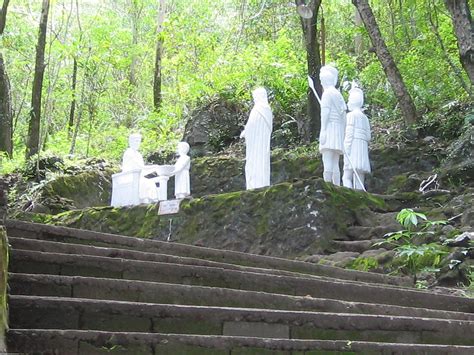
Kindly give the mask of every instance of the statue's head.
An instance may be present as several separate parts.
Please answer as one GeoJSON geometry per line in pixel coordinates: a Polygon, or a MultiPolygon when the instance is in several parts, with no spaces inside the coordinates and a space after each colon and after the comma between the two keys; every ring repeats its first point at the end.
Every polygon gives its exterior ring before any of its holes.
{"type": "Polygon", "coordinates": [[[262,87],[257,87],[252,93],[253,98],[255,103],[263,103],[268,104],[268,102],[267,91],[262,87]]]}
{"type": "Polygon", "coordinates": [[[320,78],[321,84],[323,88],[327,87],[334,86],[337,84],[338,76],[338,71],[335,67],[328,65],[326,65],[320,68],[320,78]]]}
{"type": "Polygon", "coordinates": [[[189,152],[190,148],[189,144],[186,142],[179,142],[177,148],[177,153],[182,154],[187,154],[189,152]]]}
{"type": "Polygon", "coordinates": [[[139,133],[134,133],[129,135],[129,147],[135,150],[138,150],[140,146],[142,137],[139,133]]]}
{"type": "Polygon", "coordinates": [[[364,96],[363,92],[360,88],[354,87],[356,88],[352,88],[349,92],[348,105],[348,109],[351,111],[362,108],[362,107],[364,103],[364,96]]]}

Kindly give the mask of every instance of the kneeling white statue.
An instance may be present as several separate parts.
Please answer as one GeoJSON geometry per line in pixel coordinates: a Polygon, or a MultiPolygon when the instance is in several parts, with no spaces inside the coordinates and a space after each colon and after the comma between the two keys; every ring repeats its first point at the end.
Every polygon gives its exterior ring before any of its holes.
{"type": "Polygon", "coordinates": [[[182,199],[190,195],[190,177],[189,173],[190,167],[190,158],[187,154],[190,149],[189,143],[185,142],[178,143],[177,152],[179,156],[174,166],[173,175],[175,175],[175,195],[176,199],[182,199]]]}
{"type": "Polygon", "coordinates": [[[115,206],[136,205],[140,203],[147,203],[155,201],[158,199],[156,184],[150,179],[145,178],[145,164],[142,155],[138,152],[141,142],[141,134],[131,134],[129,137],[129,147],[125,152],[123,156],[122,167],[122,172],[112,176],[113,181],[112,192],[112,198],[111,205],[115,206]]]}
{"type": "Polygon", "coordinates": [[[246,162],[245,166],[246,186],[247,190],[268,186],[270,185],[270,143],[272,130],[273,118],[272,111],[268,103],[267,94],[265,88],[258,88],[253,91],[253,96],[255,105],[251,111],[249,118],[244,130],[239,137],[245,138],[246,148],[246,162]]]}
{"type": "Polygon", "coordinates": [[[361,190],[365,190],[364,186],[365,174],[371,172],[368,150],[368,145],[371,138],[371,131],[369,122],[367,117],[362,111],[364,100],[363,91],[358,88],[352,88],[349,93],[348,106],[349,112],[347,115],[347,120],[344,145],[345,149],[343,183],[345,187],[361,190]]]}

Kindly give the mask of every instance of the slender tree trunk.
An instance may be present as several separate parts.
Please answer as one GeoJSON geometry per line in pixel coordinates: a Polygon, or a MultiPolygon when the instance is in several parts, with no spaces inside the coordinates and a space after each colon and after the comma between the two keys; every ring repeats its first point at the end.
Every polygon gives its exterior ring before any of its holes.
{"type": "Polygon", "coordinates": [[[428,18],[430,25],[432,31],[441,49],[444,58],[450,67],[462,88],[467,92],[469,96],[474,95],[470,86],[466,81],[463,76],[461,68],[454,62],[449,55],[448,51],[441,36],[439,32],[438,17],[438,12],[435,3],[429,2],[428,18]]]}
{"type": "Polygon", "coordinates": [[[153,102],[155,111],[159,111],[161,107],[162,101],[162,83],[161,66],[163,51],[163,24],[166,12],[166,0],[160,0],[159,10],[158,14],[157,25],[157,38],[155,54],[155,67],[154,71],[153,92],[153,102]]]}
{"type": "Polygon", "coordinates": [[[72,98],[70,106],[69,118],[68,123],[68,135],[71,136],[74,125],[74,118],[76,106],[76,94],[77,78],[77,74],[78,66],[76,57],[74,57],[73,61],[73,65],[72,82],[71,84],[72,98]]]}
{"type": "Polygon", "coordinates": [[[70,155],[73,155],[75,152],[75,150],[77,138],[79,131],[82,118],[83,110],[84,95],[85,89],[85,82],[86,78],[84,78],[82,82],[82,85],[80,95],[80,99],[78,109],[78,115],[75,123],[75,127],[72,136],[71,140],[71,144],[69,152],[70,155]]]}
{"type": "MultiPolygon", "coordinates": [[[[10,84],[2,52],[0,50],[0,152],[5,152],[10,157],[12,157],[13,151],[12,136],[13,116],[10,84]]],[[[4,0],[0,13],[0,35],[3,35],[6,22],[7,9],[9,4],[9,0],[4,0]]]]}
{"type": "Polygon", "coordinates": [[[45,67],[44,59],[45,53],[46,37],[49,8],[49,0],[43,0],[39,27],[38,42],[36,48],[36,52],[35,69],[32,94],[30,117],[27,142],[27,147],[26,156],[30,157],[38,152],[39,148],[41,113],[41,106],[42,86],[45,67]]]}
{"type": "Polygon", "coordinates": [[[445,4],[451,15],[454,29],[457,39],[461,63],[469,78],[472,86],[474,83],[474,25],[467,0],[445,0],[445,4]]]}
{"type": "Polygon", "coordinates": [[[321,25],[320,33],[321,53],[321,64],[323,67],[326,63],[326,28],[325,19],[323,11],[321,11],[321,22],[320,27],[321,25]]]}
{"type": "Polygon", "coordinates": [[[415,106],[392,56],[391,55],[384,41],[374,15],[367,0],[352,0],[352,3],[356,6],[368,32],[370,38],[378,58],[397,98],[400,109],[407,125],[412,124],[417,121],[417,115],[415,106]]]}
{"type": "Polygon", "coordinates": [[[10,88],[9,78],[8,78],[2,53],[0,51],[0,152],[5,152],[11,158],[13,153],[12,136],[12,110],[10,88]]]}
{"type": "MultiPolygon", "coordinates": [[[[363,53],[363,38],[361,33],[357,32],[354,37],[354,50],[356,55],[359,56],[363,53]]],[[[357,9],[356,7],[355,12],[354,19],[356,27],[359,27],[363,25],[363,22],[357,9]]]]}
{"type": "MultiPolygon", "coordinates": [[[[319,73],[321,66],[320,45],[318,41],[317,19],[319,9],[321,4],[321,0],[311,0],[307,5],[311,10],[313,15],[310,19],[300,18],[302,27],[305,46],[307,57],[307,62],[308,74],[313,80],[315,84],[315,88],[320,96],[322,92],[322,87],[319,78],[319,73]]],[[[303,141],[307,143],[311,142],[319,136],[320,128],[320,104],[312,93],[310,89],[308,89],[308,94],[307,121],[300,125],[300,133],[303,141]]],[[[296,5],[306,5],[306,0],[295,0],[296,5]]]]}

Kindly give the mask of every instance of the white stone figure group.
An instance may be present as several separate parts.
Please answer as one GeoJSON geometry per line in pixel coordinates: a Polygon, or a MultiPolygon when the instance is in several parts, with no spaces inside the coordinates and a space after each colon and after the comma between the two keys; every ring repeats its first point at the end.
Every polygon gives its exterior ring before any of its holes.
{"type": "Polygon", "coordinates": [[[364,102],[364,98],[362,90],[358,88],[352,88],[349,93],[348,104],[349,113],[347,115],[344,145],[347,157],[344,160],[343,186],[360,190],[364,190],[365,175],[371,172],[368,150],[368,146],[371,139],[371,131],[369,122],[367,116],[363,113],[362,109],[364,102]],[[354,169],[357,174],[354,173],[354,169]]]}
{"type": "Polygon", "coordinates": [[[175,198],[182,199],[190,195],[190,177],[189,173],[190,165],[190,158],[187,154],[190,148],[188,143],[182,141],[178,145],[177,152],[179,156],[175,165],[145,165],[143,157],[139,151],[141,140],[141,134],[134,133],[129,136],[129,146],[123,155],[122,166],[122,172],[112,175],[112,196],[111,205],[116,207],[121,206],[141,204],[167,200],[167,182],[170,176],[175,176],[175,198]],[[151,174],[155,177],[146,177],[151,174]]]}
{"type": "Polygon", "coordinates": [[[363,91],[358,88],[353,88],[350,92],[348,103],[350,113],[346,115],[346,105],[342,96],[336,86],[338,78],[337,68],[328,65],[321,67],[320,80],[323,87],[323,93],[321,99],[321,125],[319,149],[322,155],[324,171],[323,176],[324,180],[340,186],[339,156],[344,155],[344,169],[343,184],[347,187],[364,190],[364,175],[371,172],[368,154],[368,145],[371,138],[370,126],[366,115],[362,112],[363,100],[363,91]]]}
{"type": "Polygon", "coordinates": [[[182,199],[190,195],[190,176],[189,172],[190,168],[190,158],[187,154],[190,149],[189,143],[185,142],[178,143],[177,152],[179,156],[174,166],[173,174],[175,177],[175,195],[176,199],[182,199]]]}
{"type": "Polygon", "coordinates": [[[323,176],[324,180],[338,186],[340,185],[339,156],[343,155],[344,149],[345,120],[346,108],[345,102],[340,92],[336,88],[338,72],[334,67],[328,66],[322,66],[320,73],[320,79],[323,89],[323,93],[321,99],[321,128],[319,140],[319,150],[322,155],[324,169],[323,176]]]}
{"type": "Polygon", "coordinates": [[[260,87],[253,91],[254,106],[251,111],[249,118],[240,136],[241,138],[245,138],[246,150],[246,161],[245,168],[246,186],[247,190],[268,186],[270,185],[270,144],[273,122],[273,114],[268,102],[267,93],[265,89],[260,87]]]}
{"type": "Polygon", "coordinates": [[[145,178],[145,165],[143,157],[139,150],[142,138],[140,134],[134,133],[129,136],[129,146],[124,153],[122,161],[122,173],[133,173],[139,170],[138,193],[138,199],[140,203],[148,203],[157,200],[158,194],[155,182],[150,179],[145,178]]]}

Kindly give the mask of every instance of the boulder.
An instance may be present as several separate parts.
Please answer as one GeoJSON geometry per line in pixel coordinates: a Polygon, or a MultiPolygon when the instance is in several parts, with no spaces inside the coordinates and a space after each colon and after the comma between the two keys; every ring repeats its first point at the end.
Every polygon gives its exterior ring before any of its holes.
{"type": "Polygon", "coordinates": [[[248,113],[246,109],[231,101],[221,98],[217,98],[192,112],[186,124],[183,140],[189,143],[191,147],[191,156],[195,157],[207,155],[221,151],[232,143],[238,141],[240,133],[245,124],[248,113]]]}
{"type": "Polygon", "coordinates": [[[371,209],[379,209],[384,207],[384,200],[368,194],[327,184],[320,179],[309,179],[282,183],[266,188],[213,195],[182,201],[179,214],[158,216],[158,206],[152,205],[118,208],[105,207],[66,212],[55,216],[23,214],[16,217],[30,220],[104,232],[164,240],[168,239],[182,243],[268,255],[290,257],[319,254],[328,248],[332,240],[346,234],[347,227],[356,223],[358,213],[369,213],[371,209]]]}
{"type": "Polygon", "coordinates": [[[474,186],[474,123],[467,123],[462,135],[447,148],[447,157],[443,161],[440,168],[441,172],[441,178],[444,183],[449,186],[474,186]]]}

